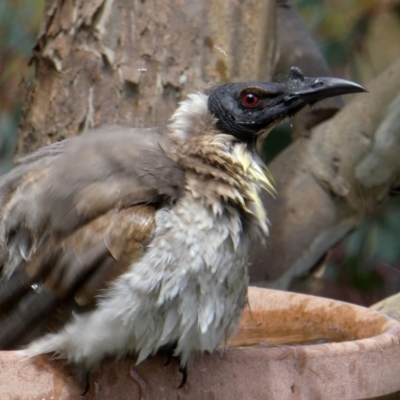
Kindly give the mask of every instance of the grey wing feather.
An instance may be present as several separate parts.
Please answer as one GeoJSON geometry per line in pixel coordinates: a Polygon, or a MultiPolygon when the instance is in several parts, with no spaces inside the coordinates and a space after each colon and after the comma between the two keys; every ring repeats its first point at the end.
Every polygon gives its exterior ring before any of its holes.
{"type": "Polygon", "coordinates": [[[57,290],[57,280],[48,287],[38,291],[32,290],[33,286],[41,287],[41,282],[49,285],[49,279],[56,274],[72,273],[77,275],[68,283],[63,282],[68,290],[79,290],[76,285],[80,275],[84,275],[90,280],[86,283],[91,297],[93,282],[113,276],[128,263],[133,254],[140,254],[140,231],[151,234],[151,227],[147,221],[152,221],[154,207],[142,209],[133,206],[140,204],[156,204],[172,201],[179,196],[184,184],[183,172],[164,151],[170,144],[157,129],[136,129],[113,126],[99,129],[43,148],[21,159],[12,171],[0,179],[0,278],[0,324],[0,348],[9,347],[33,328],[54,309],[61,297],[57,290]],[[112,231],[117,235],[127,235],[129,243],[138,243],[138,249],[131,248],[130,253],[119,260],[113,258],[124,239],[116,236],[111,244],[114,248],[108,249],[102,235],[112,235],[112,231]],[[131,218],[133,225],[138,227],[138,239],[129,227],[131,218]],[[80,250],[78,240],[91,248],[80,250]],[[31,270],[37,259],[40,263],[32,275],[31,270]],[[79,266],[78,259],[83,259],[86,265],[79,266]],[[97,272],[95,278],[91,278],[94,268],[97,272]],[[67,258],[69,266],[62,266],[67,258]]]}
{"type": "Polygon", "coordinates": [[[39,246],[49,232],[53,235],[64,235],[86,222],[114,208],[118,209],[140,203],[154,203],[166,198],[176,198],[183,185],[183,175],[180,169],[164,152],[160,146],[161,135],[154,129],[135,129],[113,126],[95,130],[79,137],[75,137],[56,144],[45,147],[22,159],[16,168],[0,180],[0,263],[9,264],[4,273],[11,273],[22,260],[29,259],[36,247],[39,246]]]}

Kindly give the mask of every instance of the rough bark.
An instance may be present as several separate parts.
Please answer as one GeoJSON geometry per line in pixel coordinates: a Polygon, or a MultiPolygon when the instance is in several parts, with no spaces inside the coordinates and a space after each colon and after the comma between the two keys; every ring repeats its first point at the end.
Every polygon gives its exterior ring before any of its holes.
{"type": "Polygon", "coordinates": [[[109,123],[116,123],[134,126],[153,126],[166,123],[176,107],[177,102],[191,92],[201,90],[220,82],[228,81],[265,79],[270,77],[275,59],[274,25],[275,21],[275,2],[271,0],[266,1],[210,0],[205,1],[189,0],[55,0],[47,3],[43,28],[38,40],[33,59],[37,71],[20,131],[18,155],[26,153],[36,148],[73,135],[88,128],[109,123]]]}
{"type": "Polygon", "coordinates": [[[264,202],[269,212],[271,223],[270,237],[265,246],[254,246],[252,253],[252,278],[258,285],[286,288],[293,279],[304,274],[336,243],[359,224],[372,209],[387,196],[389,189],[400,179],[400,160],[398,156],[400,149],[400,59],[367,86],[371,93],[358,95],[354,100],[327,122],[317,126],[313,131],[311,137],[297,140],[271,163],[270,169],[275,178],[278,192],[276,200],[265,196],[264,202]]]}

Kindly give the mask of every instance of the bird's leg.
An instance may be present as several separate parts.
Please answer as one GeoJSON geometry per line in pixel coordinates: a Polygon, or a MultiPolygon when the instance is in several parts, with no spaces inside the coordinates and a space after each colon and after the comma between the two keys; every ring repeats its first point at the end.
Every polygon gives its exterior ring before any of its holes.
{"type": "Polygon", "coordinates": [[[178,388],[178,389],[182,388],[185,384],[186,383],[188,374],[187,373],[187,365],[186,363],[183,367],[182,364],[179,368],[179,372],[181,373],[182,377],[182,379],[180,384],[178,388]]]}

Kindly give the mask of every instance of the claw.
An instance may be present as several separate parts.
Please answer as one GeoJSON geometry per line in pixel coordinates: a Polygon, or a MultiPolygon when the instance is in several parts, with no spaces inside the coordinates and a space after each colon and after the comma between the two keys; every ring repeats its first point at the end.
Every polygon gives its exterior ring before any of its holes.
{"type": "Polygon", "coordinates": [[[182,378],[181,383],[178,388],[178,389],[182,388],[185,384],[187,380],[187,365],[184,365],[179,367],[179,371],[182,375],[182,378]]]}
{"type": "Polygon", "coordinates": [[[169,352],[167,355],[167,359],[164,365],[162,366],[168,366],[170,363],[173,357],[173,352],[169,352]]]}
{"type": "Polygon", "coordinates": [[[81,396],[85,396],[88,392],[90,389],[90,371],[87,371],[85,375],[85,388],[83,392],[82,391],[81,396]]]}

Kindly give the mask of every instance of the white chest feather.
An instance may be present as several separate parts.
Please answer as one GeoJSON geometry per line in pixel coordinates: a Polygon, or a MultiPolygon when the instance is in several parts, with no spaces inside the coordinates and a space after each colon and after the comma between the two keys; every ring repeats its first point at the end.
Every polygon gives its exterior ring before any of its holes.
{"type": "Polygon", "coordinates": [[[140,260],[118,279],[93,312],[75,317],[63,330],[32,343],[26,352],[31,355],[50,352],[59,353],[62,358],[90,367],[108,354],[122,355],[130,351],[138,353],[138,363],[165,345],[176,345],[175,354],[181,358],[181,364],[185,365],[192,351],[213,351],[222,339],[228,339],[236,328],[247,299],[247,256],[248,238],[243,232],[239,213],[233,210],[216,217],[210,209],[203,206],[200,200],[194,200],[188,192],[172,210],[162,209],[157,212],[155,233],[153,241],[140,260]]]}

